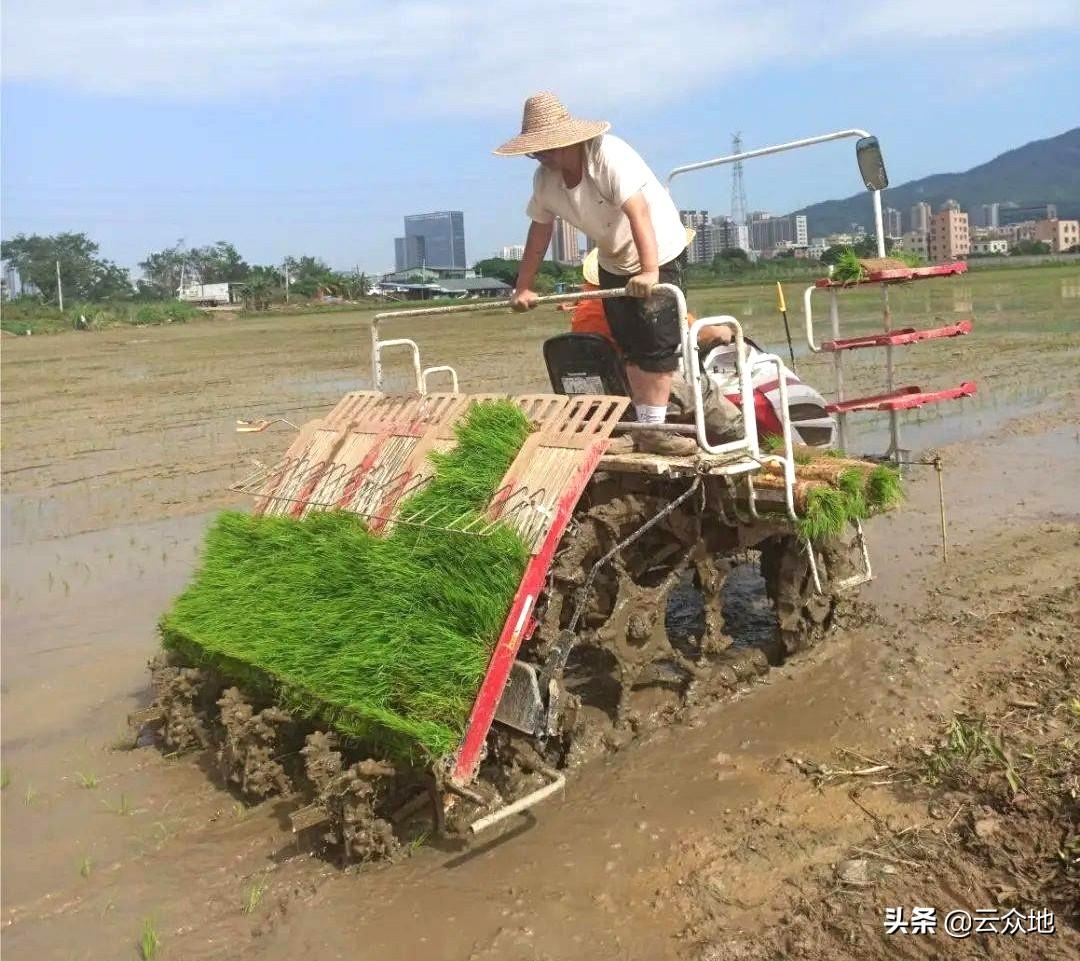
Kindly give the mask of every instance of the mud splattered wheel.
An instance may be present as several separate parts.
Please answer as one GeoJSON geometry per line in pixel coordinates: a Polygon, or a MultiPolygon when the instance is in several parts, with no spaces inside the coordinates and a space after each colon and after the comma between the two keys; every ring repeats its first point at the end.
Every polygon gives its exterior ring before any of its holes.
{"type": "Polygon", "coordinates": [[[838,585],[857,570],[857,546],[854,528],[850,528],[841,535],[815,544],[814,549],[821,589],[820,593],[816,590],[807,551],[807,542],[795,535],[783,535],[770,538],[761,545],[761,572],[765,581],[766,591],[775,609],[778,621],[778,639],[785,657],[812,647],[831,629],[841,595],[838,585]]]}

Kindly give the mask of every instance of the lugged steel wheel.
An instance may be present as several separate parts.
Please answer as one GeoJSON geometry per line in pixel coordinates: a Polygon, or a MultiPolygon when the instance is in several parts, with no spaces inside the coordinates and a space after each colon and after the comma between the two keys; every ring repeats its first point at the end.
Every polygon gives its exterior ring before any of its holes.
{"type": "Polygon", "coordinates": [[[768,595],[777,614],[779,640],[785,656],[812,648],[832,627],[839,599],[838,584],[856,570],[857,545],[854,528],[849,528],[843,534],[815,544],[813,548],[821,587],[820,593],[815,590],[806,541],[796,535],[788,534],[772,537],[761,544],[761,571],[768,595]]]}

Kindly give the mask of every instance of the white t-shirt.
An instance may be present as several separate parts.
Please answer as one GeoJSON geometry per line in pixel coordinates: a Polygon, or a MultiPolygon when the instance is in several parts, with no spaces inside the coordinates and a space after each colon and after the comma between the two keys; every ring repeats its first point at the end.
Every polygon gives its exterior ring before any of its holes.
{"type": "Polygon", "coordinates": [[[637,152],[619,137],[606,134],[586,142],[584,169],[580,183],[572,188],[566,187],[560,171],[540,166],[534,175],[533,194],[526,209],[527,216],[536,223],[551,223],[557,215],[579,229],[598,247],[600,267],[614,274],[635,275],[641,268],[628,217],[620,207],[641,190],[648,205],[656,237],[659,266],[675,259],[687,246],[685,229],[672,198],[637,152]]]}

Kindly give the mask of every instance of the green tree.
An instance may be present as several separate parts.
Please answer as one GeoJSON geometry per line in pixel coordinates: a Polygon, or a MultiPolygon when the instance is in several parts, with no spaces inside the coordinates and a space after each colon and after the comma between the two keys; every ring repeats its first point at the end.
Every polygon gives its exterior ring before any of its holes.
{"type": "Polygon", "coordinates": [[[495,278],[513,286],[516,280],[520,262],[501,258],[489,258],[475,262],[474,269],[478,276],[495,278]]]}
{"type": "Polygon", "coordinates": [[[176,298],[182,280],[187,283],[198,283],[243,282],[252,270],[232,244],[224,241],[198,248],[187,248],[182,240],[178,240],[176,244],[161,251],[151,253],[139,265],[145,277],[139,284],[140,292],[145,296],[163,299],[176,298]]]}
{"type": "Polygon", "coordinates": [[[23,281],[34,285],[46,301],[58,301],[57,266],[59,261],[64,295],[70,300],[124,299],[132,295],[132,287],[128,272],[113,262],[98,256],[99,247],[83,233],[67,233],[52,235],[19,235],[0,243],[0,257],[14,266],[23,281]]]}
{"type": "Polygon", "coordinates": [[[1010,251],[1010,255],[1039,255],[1051,253],[1051,248],[1049,244],[1043,241],[1027,240],[1020,240],[1014,245],[1010,251]]]}
{"type": "Polygon", "coordinates": [[[287,258],[286,265],[290,278],[290,289],[300,295],[306,297],[314,297],[322,290],[332,288],[334,281],[334,273],[326,263],[318,258],[309,256],[287,258]]]}

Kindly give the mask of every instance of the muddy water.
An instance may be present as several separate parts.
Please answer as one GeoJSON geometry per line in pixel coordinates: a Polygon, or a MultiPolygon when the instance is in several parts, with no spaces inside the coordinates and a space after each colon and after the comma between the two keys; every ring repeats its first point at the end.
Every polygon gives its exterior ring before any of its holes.
{"type": "MultiPolygon", "coordinates": [[[[373,957],[680,957],[690,950],[675,939],[681,919],[666,892],[678,879],[672,853],[682,841],[741,819],[775,785],[762,765],[787,748],[814,749],[860,717],[887,729],[901,695],[866,689],[878,637],[842,637],[823,659],[785,668],[762,690],[574,774],[566,802],[556,801],[472,852],[426,850],[407,863],[351,877],[299,853],[285,830],[281,803],[245,811],[190,759],[165,759],[153,750],[117,750],[126,713],[146,703],[145,662],[155,649],[154,620],[189,575],[208,515],[223,505],[243,505],[226,487],[256,459],[267,461],[283,448],[287,434],[235,435],[234,419],[276,413],[302,421],[357,383],[367,359],[363,314],[208,322],[184,327],[4,341],[3,587],[4,951],[10,958],[131,958],[143,919],[153,918],[163,937],[163,958],[355,956],[358,944],[373,957]],[[268,894],[250,914],[244,899],[265,880],[268,894]]],[[[1038,280],[973,276],[968,284],[978,324],[984,299],[991,319],[972,337],[934,354],[921,345],[926,383],[975,376],[982,389],[978,399],[910,418],[920,443],[945,444],[955,564],[996,528],[1039,531],[1039,525],[1076,523],[1075,493],[1062,481],[1080,468],[1075,432],[1060,425],[1076,415],[1076,336],[1080,307],[1058,272],[1027,271],[1038,280]],[[1034,289],[1027,303],[1012,300],[1016,284],[1034,289]]],[[[543,389],[538,347],[566,318],[553,314],[417,325],[426,363],[452,362],[473,390],[543,389]]],[[[936,570],[936,489],[916,474],[913,501],[900,515],[875,522],[869,533],[879,577],[866,591],[898,629],[923,599],[922,573],[936,570]]],[[[934,292],[917,326],[935,320],[949,306],[934,292]]],[[[752,577],[746,572],[732,603],[754,606],[752,577]]],[[[761,310],[752,314],[766,341],[779,326],[761,310]]],[[[752,887],[753,855],[732,855],[752,887]]],[[[1070,548],[1049,535],[1057,554],[1031,563],[1055,564],[1070,548]]],[[[739,294],[756,305],[760,291],[739,294]]]]}

